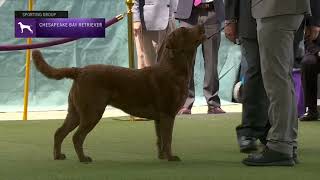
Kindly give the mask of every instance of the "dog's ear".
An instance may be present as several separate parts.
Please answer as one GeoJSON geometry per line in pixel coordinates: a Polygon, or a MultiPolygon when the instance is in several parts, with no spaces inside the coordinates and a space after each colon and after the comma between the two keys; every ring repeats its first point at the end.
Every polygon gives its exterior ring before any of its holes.
{"type": "Polygon", "coordinates": [[[171,49],[178,49],[181,43],[182,37],[184,36],[186,29],[185,27],[181,27],[177,29],[169,34],[169,35],[166,42],[166,48],[171,49]]]}
{"type": "Polygon", "coordinates": [[[175,46],[176,41],[175,43],[175,35],[176,37],[175,33],[177,32],[173,31],[175,32],[171,32],[166,40],[165,44],[166,48],[171,49],[175,49],[176,45],[175,46]]]}

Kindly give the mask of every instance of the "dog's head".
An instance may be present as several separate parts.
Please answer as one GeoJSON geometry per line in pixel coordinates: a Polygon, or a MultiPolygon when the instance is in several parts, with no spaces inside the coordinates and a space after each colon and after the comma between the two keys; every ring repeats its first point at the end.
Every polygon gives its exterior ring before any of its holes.
{"type": "Polygon", "coordinates": [[[182,27],[175,30],[171,33],[168,36],[164,41],[158,53],[158,60],[161,64],[165,64],[171,66],[175,71],[187,75],[184,77],[188,78],[192,71],[192,68],[197,48],[206,38],[204,27],[203,25],[198,25],[192,28],[188,28],[182,27]]]}
{"type": "Polygon", "coordinates": [[[198,25],[192,28],[181,27],[170,33],[167,39],[166,46],[166,48],[171,49],[179,50],[186,49],[193,49],[197,47],[206,39],[204,26],[202,25],[198,25]]]}

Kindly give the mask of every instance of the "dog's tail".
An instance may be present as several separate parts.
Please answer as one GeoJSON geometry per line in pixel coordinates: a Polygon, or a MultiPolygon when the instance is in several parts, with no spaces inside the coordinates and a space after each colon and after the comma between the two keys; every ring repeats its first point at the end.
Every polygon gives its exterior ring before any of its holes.
{"type": "Polygon", "coordinates": [[[64,78],[75,79],[76,79],[79,73],[79,68],[55,68],[46,63],[46,62],[43,57],[41,52],[38,50],[33,50],[32,53],[33,62],[37,70],[47,77],[47,78],[59,80],[64,78]]]}

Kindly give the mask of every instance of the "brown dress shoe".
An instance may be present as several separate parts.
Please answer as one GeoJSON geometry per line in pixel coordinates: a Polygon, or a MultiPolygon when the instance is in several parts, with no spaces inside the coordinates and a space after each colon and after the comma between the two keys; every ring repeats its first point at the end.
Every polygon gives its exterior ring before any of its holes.
{"type": "Polygon", "coordinates": [[[178,113],[178,115],[183,115],[181,114],[190,115],[191,113],[191,109],[185,108],[184,108],[180,109],[180,111],[178,113]]]}
{"type": "Polygon", "coordinates": [[[208,114],[220,114],[227,113],[219,107],[208,107],[208,114]]]}

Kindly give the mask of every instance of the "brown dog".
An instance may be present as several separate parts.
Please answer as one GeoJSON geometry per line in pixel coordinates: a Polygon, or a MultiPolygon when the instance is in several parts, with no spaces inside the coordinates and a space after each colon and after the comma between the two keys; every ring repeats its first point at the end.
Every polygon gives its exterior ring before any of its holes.
{"type": "Polygon", "coordinates": [[[90,162],[93,160],[84,154],[83,149],[83,142],[88,133],[94,128],[101,118],[107,105],[118,108],[131,115],[151,119],[155,121],[155,127],[157,138],[158,157],[161,159],[166,159],[170,161],[180,161],[179,157],[172,155],[171,149],[172,135],[175,117],[178,111],[185,101],[188,91],[188,84],[192,71],[196,49],[205,38],[203,26],[197,26],[194,28],[178,28],[165,39],[159,51],[158,64],[144,69],[131,69],[107,65],[91,65],[81,68],[63,68],[57,69],[52,67],[45,62],[40,51],[34,50],[32,54],[34,64],[38,70],[48,78],[59,80],[63,78],[69,78],[74,80],[69,94],[68,105],[68,114],[62,126],[55,131],[54,142],[54,159],[59,160],[66,159],[65,155],[61,153],[61,146],[62,142],[67,135],[78,126],[79,126],[73,137],[74,146],[80,162],[90,162]]]}

